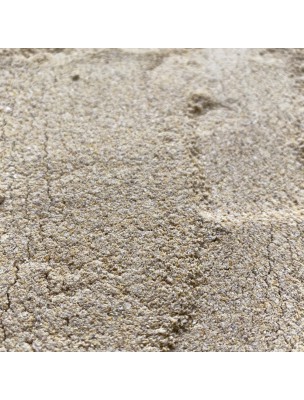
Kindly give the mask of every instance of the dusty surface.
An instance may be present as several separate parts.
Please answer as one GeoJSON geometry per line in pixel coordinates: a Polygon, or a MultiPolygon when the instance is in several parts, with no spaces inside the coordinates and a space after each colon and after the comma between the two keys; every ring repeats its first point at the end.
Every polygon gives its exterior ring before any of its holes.
{"type": "Polygon", "coordinates": [[[304,125],[304,53],[300,50],[55,50],[1,50],[0,55],[0,321],[0,349],[5,351],[304,351],[304,125]]]}

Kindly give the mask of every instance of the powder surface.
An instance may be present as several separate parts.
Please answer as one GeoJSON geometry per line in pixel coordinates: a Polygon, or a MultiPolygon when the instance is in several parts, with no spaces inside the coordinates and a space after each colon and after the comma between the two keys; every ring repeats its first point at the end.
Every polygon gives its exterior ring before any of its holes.
{"type": "Polygon", "coordinates": [[[304,96],[304,51],[295,49],[2,49],[0,55],[0,348],[4,351],[304,351],[304,132],[303,128],[304,96]]]}

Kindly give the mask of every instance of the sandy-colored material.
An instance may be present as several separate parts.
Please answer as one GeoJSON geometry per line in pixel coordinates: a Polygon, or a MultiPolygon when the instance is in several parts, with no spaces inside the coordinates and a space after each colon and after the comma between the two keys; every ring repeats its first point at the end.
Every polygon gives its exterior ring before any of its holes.
{"type": "Polygon", "coordinates": [[[209,49],[111,50],[0,50],[0,350],[5,351],[304,351],[304,124],[304,52],[300,50],[213,50],[209,49]]]}

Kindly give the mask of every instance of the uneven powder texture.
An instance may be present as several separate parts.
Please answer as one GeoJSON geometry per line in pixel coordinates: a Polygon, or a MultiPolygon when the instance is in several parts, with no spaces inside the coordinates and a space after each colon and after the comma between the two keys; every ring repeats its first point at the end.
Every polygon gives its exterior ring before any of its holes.
{"type": "Polygon", "coordinates": [[[296,49],[149,49],[144,50],[128,49],[2,49],[0,56],[0,350],[5,351],[304,351],[304,129],[304,51],[296,49]]]}

